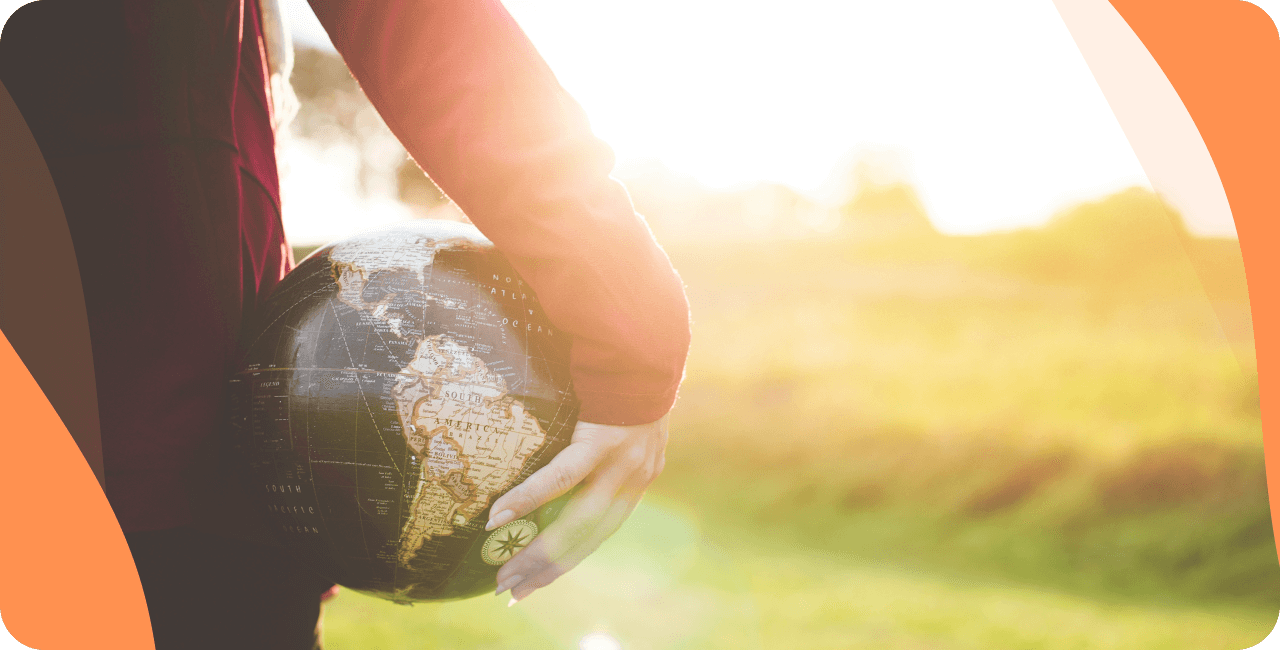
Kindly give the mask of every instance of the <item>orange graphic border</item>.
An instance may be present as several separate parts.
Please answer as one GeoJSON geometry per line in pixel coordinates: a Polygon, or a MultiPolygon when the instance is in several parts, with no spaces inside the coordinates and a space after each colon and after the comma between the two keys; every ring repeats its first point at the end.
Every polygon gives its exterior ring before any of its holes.
{"type": "MultiPolygon", "coordinates": [[[[121,531],[94,476],[59,417],[6,338],[0,337],[0,405],[5,417],[0,451],[0,611],[10,632],[23,643],[44,650],[84,648],[153,648],[142,591],[121,531]]],[[[1280,210],[1280,124],[1274,118],[1280,114],[1280,44],[1274,24],[1260,8],[1240,0],[1111,0],[1113,4],[1156,59],[1191,114],[1216,165],[1235,217],[1248,278],[1255,329],[1269,494],[1274,504],[1280,494],[1280,443],[1274,424],[1280,389],[1272,374],[1278,360],[1276,332],[1280,310],[1276,292],[1280,271],[1276,228],[1280,210]]]]}

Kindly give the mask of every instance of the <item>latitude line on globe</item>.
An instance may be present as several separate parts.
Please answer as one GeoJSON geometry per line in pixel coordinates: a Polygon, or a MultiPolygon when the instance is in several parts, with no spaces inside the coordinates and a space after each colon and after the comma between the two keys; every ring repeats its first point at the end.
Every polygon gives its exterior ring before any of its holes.
{"type": "MultiPolygon", "coordinates": [[[[412,498],[407,507],[409,511],[406,516],[405,489],[397,490],[398,507],[397,514],[407,520],[413,517],[412,511],[414,503],[412,498]]],[[[425,282],[423,286],[428,288],[434,277],[434,270],[435,252],[433,252],[429,262],[424,262],[423,266],[419,268],[419,273],[425,282]]],[[[416,457],[403,430],[405,423],[401,421],[401,436],[405,439],[404,452],[404,463],[406,467],[412,467],[411,460],[416,457]]],[[[424,339],[427,331],[427,305],[429,301],[424,300],[421,306],[421,314],[420,321],[424,339]]],[[[392,585],[398,588],[400,584],[399,577],[401,562],[397,561],[392,563],[392,585]]],[[[403,544],[404,530],[406,523],[398,519],[397,523],[400,533],[397,537],[397,548],[403,544]]],[[[417,346],[422,344],[418,341],[410,355],[410,360],[406,367],[410,367],[417,352],[417,346]]],[[[435,296],[426,293],[430,301],[435,301],[435,296]]],[[[428,460],[422,459],[424,468],[427,464],[428,460]]],[[[418,481],[422,481],[420,469],[418,481]]]]}
{"type": "MultiPolygon", "coordinates": [[[[254,339],[244,347],[251,348],[257,345],[263,335],[274,325],[282,319],[299,304],[303,302],[305,298],[309,298],[318,294],[327,292],[329,287],[324,287],[316,289],[296,300],[294,304],[285,309],[264,327],[259,328],[260,332],[254,339]]],[[[310,275],[308,278],[313,277],[319,272],[310,275]]]]}
{"type": "MultiPolygon", "coordinates": [[[[335,321],[336,327],[342,341],[343,346],[347,351],[349,362],[351,359],[350,350],[346,340],[346,335],[334,304],[334,300],[330,298],[327,303],[335,321]]],[[[357,522],[360,526],[362,542],[364,546],[366,554],[369,554],[369,544],[362,518],[357,516],[357,522]]],[[[311,468],[311,464],[310,453],[308,453],[308,467],[311,468]]],[[[357,501],[357,513],[362,509],[357,501]]],[[[323,513],[321,511],[321,520],[324,521],[323,513]]],[[[353,360],[350,364],[354,365],[353,360]]]]}
{"type": "MultiPolygon", "coordinates": [[[[392,459],[397,474],[403,479],[404,475],[399,465],[394,463],[394,456],[387,446],[385,438],[381,429],[373,415],[371,410],[366,409],[377,433],[379,440],[387,454],[388,458],[392,459]]],[[[376,335],[385,350],[389,361],[399,366],[399,362],[395,357],[389,344],[377,327],[372,327],[371,331],[376,335]]],[[[422,306],[423,315],[420,321],[423,325],[423,333],[425,336],[426,308],[428,303],[434,301],[435,297],[423,291],[424,299],[422,306]]],[[[403,495],[397,491],[397,513],[401,513],[403,506],[403,495]]],[[[397,333],[397,337],[408,342],[412,342],[412,337],[406,337],[397,333]]],[[[406,446],[406,453],[401,463],[407,463],[409,454],[406,446]]],[[[400,262],[400,256],[394,256],[393,261],[400,262]]],[[[404,373],[397,372],[387,374],[403,375],[404,373]]],[[[363,391],[361,387],[361,394],[363,397],[363,391]]],[[[432,265],[426,265],[429,269],[432,265]]]]}

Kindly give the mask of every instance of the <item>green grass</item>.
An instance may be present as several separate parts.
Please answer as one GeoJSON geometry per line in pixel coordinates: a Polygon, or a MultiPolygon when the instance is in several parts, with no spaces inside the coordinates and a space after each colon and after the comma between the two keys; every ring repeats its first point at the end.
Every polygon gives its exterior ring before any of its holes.
{"type": "MultiPolygon", "coordinates": [[[[812,546],[827,527],[859,540],[859,552],[872,557],[904,557],[935,569],[1020,581],[1101,596],[1244,602],[1273,611],[1280,606],[1280,573],[1270,529],[1250,328],[1223,328],[1221,314],[1242,311],[1238,252],[1217,242],[1189,242],[1220,270],[1214,275],[1143,272],[1136,286],[1119,275],[1051,280],[1000,259],[1033,259],[1040,232],[983,238],[926,238],[876,245],[834,240],[718,251],[707,255],[672,251],[690,289],[696,322],[688,379],[675,415],[667,481],[703,501],[706,513],[773,522],[779,531],[803,531],[812,546]],[[716,484],[737,484],[733,494],[718,494],[716,484]],[[1214,304],[1203,288],[1216,285],[1214,304]]],[[[1135,264],[1177,268],[1188,256],[1155,249],[1138,253],[1135,264]]]]}
{"type": "Polygon", "coordinates": [[[1238,248],[1231,241],[1191,239],[1148,194],[1127,192],[1062,215],[1045,230],[966,238],[926,236],[876,242],[851,238],[668,248],[689,289],[695,322],[687,379],[673,417],[667,469],[634,519],[581,568],[514,609],[495,599],[402,609],[347,592],[332,604],[326,622],[331,648],[572,648],[592,630],[608,631],[627,648],[1246,648],[1266,636],[1280,609],[1280,575],[1267,500],[1251,325],[1238,248]]]}
{"type": "Polygon", "coordinates": [[[325,621],[326,646],[332,649],[574,649],[585,634],[606,632],[629,650],[680,648],[748,650],[768,648],[841,649],[993,648],[1042,649],[1155,649],[1238,650],[1256,644],[1275,625],[1276,613],[1243,607],[1143,603],[1093,598],[1011,582],[982,581],[917,570],[776,542],[766,529],[709,529],[679,502],[649,498],[617,535],[573,572],[514,607],[505,607],[506,598],[482,597],[462,602],[405,607],[346,591],[328,605],[325,621]]]}

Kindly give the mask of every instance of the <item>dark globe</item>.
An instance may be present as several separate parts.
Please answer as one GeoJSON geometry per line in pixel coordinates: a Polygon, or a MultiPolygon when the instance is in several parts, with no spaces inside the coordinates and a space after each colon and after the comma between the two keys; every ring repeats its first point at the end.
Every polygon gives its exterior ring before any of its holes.
{"type": "Polygon", "coordinates": [[[346,587],[399,602],[456,599],[493,591],[498,567],[527,544],[555,517],[564,499],[489,533],[484,530],[493,501],[546,463],[568,443],[579,412],[568,369],[568,337],[551,326],[533,294],[507,262],[473,226],[441,221],[423,221],[351,237],[317,250],[283,279],[258,312],[246,339],[247,353],[231,384],[232,432],[250,484],[281,537],[321,574],[346,587]]]}

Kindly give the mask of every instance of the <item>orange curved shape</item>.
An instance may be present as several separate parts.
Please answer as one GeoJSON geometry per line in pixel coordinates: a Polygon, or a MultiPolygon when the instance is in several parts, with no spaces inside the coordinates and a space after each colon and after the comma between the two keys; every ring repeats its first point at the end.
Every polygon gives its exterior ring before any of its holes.
{"type": "Polygon", "coordinates": [[[1201,134],[1221,178],[1237,228],[1247,276],[1254,327],[1269,499],[1272,504],[1273,529],[1280,529],[1275,503],[1280,503],[1280,433],[1276,429],[1280,405],[1280,384],[1275,376],[1280,360],[1280,295],[1280,257],[1274,253],[1280,241],[1280,124],[1274,117],[1280,114],[1280,38],[1270,17],[1256,5],[1239,0],[1111,0],[1113,5],[1148,49],[1178,93],[1201,134]]]}
{"type": "MultiPolygon", "coordinates": [[[[124,539],[100,488],[61,421],[7,341],[0,335],[0,409],[5,419],[0,442],[0,513],[0,611],[10,632],[24,644],[43,650],[82,648],[153,648],[142,591],[124,539]]],[[[1280,384],[1273,376],[1279,360],[1277,327],[1280,323],[1280,257],[1274,254],[1280,217],[1280,125],[1273,120],[1280,112],[1280,43],[1273,23],[1260,8],[1239,0],[1111,0],[1113,4],[1156,59],[1192,116],[1214,161],[1233,212],[1246,265],[1255,330],[1269,492],[1272,503],[1280,502],[1280,436],[1274,424],[1280,404],[1280,384]]],[[[1273,526],[1280,521],[1273,510],[1273,526]]]]}
{"type": "Polygon", "coordinates": [[[9,632],[24,645],[41,650],[78,650],[86,648],[154,649],[145,599],[128,546],[100,485],[65,426],[8,341],[0,333],[0,411],[4,417],[4,433],[0,437],[0,516],[4,532],[0,537],[0,613],[9,632]]]}

